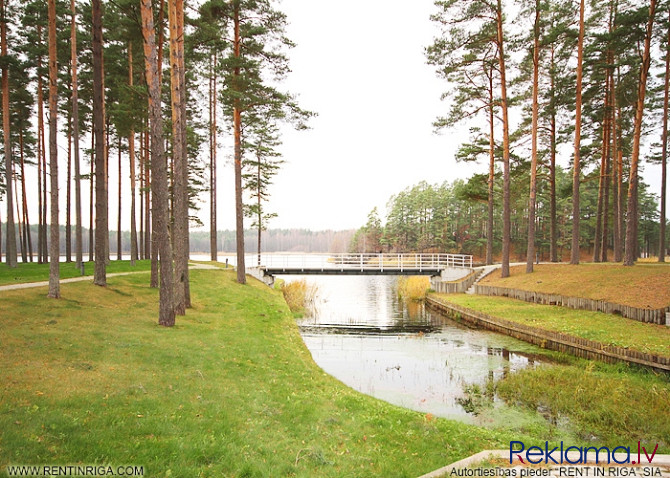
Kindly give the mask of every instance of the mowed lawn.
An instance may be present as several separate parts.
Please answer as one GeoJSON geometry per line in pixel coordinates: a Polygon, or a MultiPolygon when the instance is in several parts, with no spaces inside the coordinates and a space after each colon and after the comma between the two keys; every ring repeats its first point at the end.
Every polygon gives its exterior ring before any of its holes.
{"type": "Polygon", "coordinates": [[[525,265],[511,267],[509,278],[500,278],[500,271],[495,271],[480,281],[484,285],[503,287],[598,300],[602,300],[642,308],[658,309],[670,306],[670,264],[639,263],[631,267],[610,263],[599,264],[593,263],[584,263],[579,265],[559,264],[540,264],[534,266],[534,272],[530,274],[525,273],[525,265]]]}
{"type": "Polygon", "coordinates": [[[255,281],[243,286],[236,284],[233,271],[193,270],[191,274],[194,307],[170,329],[157,326],[157,291],[148,287],[148,273],[111,278],[106,289],[85,282],[62,285],[62,300],[46,299],[46,287],[0,293],[0,475],[9,464],[59,465],[70,464],[143,466],[147,477],[241,476],[416,476],[484,449],[504,447],[523,436],[469,426],[402,409],[355,392],[324,373],[314,363],[280,294],[255,281]]]}

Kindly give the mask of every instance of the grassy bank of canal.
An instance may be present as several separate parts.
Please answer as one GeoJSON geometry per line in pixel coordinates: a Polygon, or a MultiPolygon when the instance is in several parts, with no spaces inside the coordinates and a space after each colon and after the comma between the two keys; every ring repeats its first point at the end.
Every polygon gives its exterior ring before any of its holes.
{"type": "Polygon", "coordinates": [[[529,438],[527,430],[513,433],[488,430],[405,410],[355,392],[318,369],[300,338],[294,321],[280,294],[253,280],[246,286],[237,285],[233,273],[219,270],[194,270],[191,275],[194,306],[171,330],[157,326],[157,291],[148,288],[148,273],[111,278],[106,289],[85,282],[62,285],[62,300],[46,299],[46,288],[0,292],[0,384],[0,473],[5,473],[7,464],[46,464],[143,465],[146,476],[415,476],[483,449],[506,447],[511,439],[529,438]]]}
{"type": "MultiPolygon", "coordinates": [[[[670,375],[627,364],[613,365],[581,359],[566,354],[550,353],[555,363],[553,366],[521,370],[492,385],[494,392],[508,403],[532,410],[540,410],[553,422],[567,421],[578,439],[613,446],[638,442],[659,443],[659,450],[670,450],[670,414],[667,407],[670,402],[670,375]]],[[[670,327],[644,323],[610,314],[569,309],[557,306],[532,304],[514,299],[461,294],[431,294],[432,298],[444,303],[450,303],[520,324],[568,334],[578,337],[666,356],[670,355],[670,327]]]]}

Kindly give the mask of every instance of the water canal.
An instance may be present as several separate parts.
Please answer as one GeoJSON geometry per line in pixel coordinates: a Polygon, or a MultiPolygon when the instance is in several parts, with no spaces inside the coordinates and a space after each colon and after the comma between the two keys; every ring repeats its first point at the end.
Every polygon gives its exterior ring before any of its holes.
{"type": "Polygon", "coordinates": [[[319,288],[311,316],[299,321],[302,336],[316,363],[325,371],[356,390],[407,408],[468,423],[495,426],[497,421],[510,419],[510,413],[521,413],[508,408],[493,394],[491,385],[504,376],[526,367],[548,366],[538,348],[506,336],[467,327],[426,309],[422,303],[404,303],[397,297],[397,278],[386,276],[311,276],[307,277],[285,276],[287,281],[303,279],[319,288]],[[481,409],[477,404],[482,398],[489,403],[481,409]]]}

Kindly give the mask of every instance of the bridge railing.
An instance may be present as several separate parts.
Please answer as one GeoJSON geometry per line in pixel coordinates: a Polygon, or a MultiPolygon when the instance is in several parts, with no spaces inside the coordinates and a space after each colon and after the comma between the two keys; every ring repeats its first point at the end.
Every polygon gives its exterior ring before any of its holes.
{"type": "MultiPolygon", "coordinates": [[[[340,254],[261,254],[261,266],[269,269],[300,270],[321,270],[325,269],[344,270],[375,270],[379,271],[390,270],[408,271],[439,270],[450,268],[472,268],[473,259],[471,255],[455,254],[398,254],[386,253],[380,254],[342,253],[340,254]]],[[[257,255],[250,255],[248,264],[257,264],[257,255]]]]}

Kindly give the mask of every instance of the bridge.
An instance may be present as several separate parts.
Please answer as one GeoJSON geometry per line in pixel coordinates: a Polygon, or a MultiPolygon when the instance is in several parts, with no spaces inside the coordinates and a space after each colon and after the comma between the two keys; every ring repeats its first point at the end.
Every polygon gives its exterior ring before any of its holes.
{"type": "Polygon", "coordinates": [[[377,254],[351,253],[341,254],[262,254],[259,263],[257,255],[250,255],[247,260],[247,264],[258,264],[249,271],[266,282],[272,282],[274,275],[422,275],[439,276],[450,270],[456,272],[456,276],[461,277],[467,274],[472,268],[473,259],[471,255],[455,254],[401,254],[383,253],[377,254]]]}

